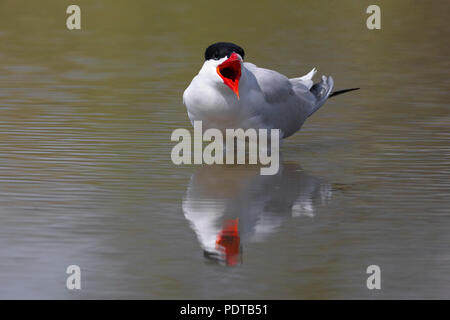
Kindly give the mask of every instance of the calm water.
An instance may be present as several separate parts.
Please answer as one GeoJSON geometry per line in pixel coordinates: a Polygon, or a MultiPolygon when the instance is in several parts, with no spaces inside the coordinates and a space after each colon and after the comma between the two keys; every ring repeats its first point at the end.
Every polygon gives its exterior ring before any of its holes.
{"type": "Polygon", "coordinates": [[[82,10],[82,31],[68,31],[65,27],[65,2],[57,1],[32,2],[5,0],[0,3],[0,298],[330,298],[450,298],[450,142],[448,1],[433,1],[433,5],[416,1],[379,2],[382,10],[382,30],[370,32],[365,26],[367,3],[350,1],[309,3],[258,1],[258,6],[241,3],[223,5],[219,2],[180,4],[140,1],[77,1],[82,10]],[[360,86],[360,91],[334,98],[308,120],[301,132],[286,140],[282,146],[283,167],[276,176],[260,176],[258,168],[250,166],[174,166],[170,160],[172,130],[191,127],[180,96],[202,64],[203,49],[213,41],[235,41],[246,49],[246,60],[293,77],[307,73],[315,65],[320,73],[333,75],[337,89],[360,86]],[[204,253],[226,227],[238,227],[239,239],[229,266],[217,256],[204,253]],[[67,265],[78,264],[82,270],[82,290],[76,292],[65,289],[67,265]],[[366,266],[379,264],[382,274],[382,291],[366,289],[366,266]]]}

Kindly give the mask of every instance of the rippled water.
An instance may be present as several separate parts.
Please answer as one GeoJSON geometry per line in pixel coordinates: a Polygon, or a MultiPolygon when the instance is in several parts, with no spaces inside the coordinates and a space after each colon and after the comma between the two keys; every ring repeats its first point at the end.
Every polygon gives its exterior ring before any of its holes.
{"type": "Polygon", "coordinates": [[[370,32],[365,26],[365,5],[351,1],[335,3],[259,2],[255,4],[189,3],[183,4],[135,2],[77,1],[82,10],[82,31],[68,31],[65,27],[65,4],[59,1],[29,2],[1,1],[0,10],[0,298],[364,298],[450,298],[450,134],[449,89],[448,2],[421,3],[414,1],[381,2],[382,30],[370,32]],[[320,73],[333,75],[337,89],[360,86],[360,91],[333,98],[307,121],[301,132],[286,140],[282,147],[282,168],[276,176],[260,176],[257,166],[175,166],[170,159],[170,133],[177,128],[191,128],[180,96],[201,65],[204,47],[218,40],[234,41],[246,49],[246,60],[281,72],[291,77],[303,75],[316,65],[320,73]],[[67,265],[78,264],[82,271],[82,290],[66,290],[67,265]],[[373,264],[381,266],[382,291],[366,289],[366,267],[373,264]],[[208,252],[226,228],[236,231],[227,246],[228,258],[208,252]]]}

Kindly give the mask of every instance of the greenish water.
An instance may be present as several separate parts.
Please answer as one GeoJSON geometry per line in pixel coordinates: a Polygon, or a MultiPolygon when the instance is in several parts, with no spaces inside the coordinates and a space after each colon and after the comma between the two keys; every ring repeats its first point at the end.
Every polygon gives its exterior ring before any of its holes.
{"type": "Polygon", "coordinates": [[[297,299],[310,298],[450,298],[450,178],[448,2],[378,1],[382,11],[382,30],[369,31],[365,24],[368,1],[304,2],[197,2],[175,3],[155,1],[76,1],[81,8],[82,31],[68,31],[65,25],[67,1],[0,1],[0,298],[253,298],[297,299]],[[262,177],[254,167],[224,167],[174,166],[170,159],[170,133],[177,128],[191,128],[181,97],[184,90],[201,66],[204,48],[215,41],[234,41],[246,49],[246,60],[295,78],[317,67],[320,74],[332,75],[337,89],[359,86],[362,90],[334,98],[311,117],[300,131],[282,145],[283,168],[277,176],[262,177]],[[239,264],[232,267],[203,256],[203,240],[215,237],[226,220],[239,219],[240,243],[239,264]],[[74,263],[82,269],[82,290],[67,291],[65,269],[74,263]],[[366,289],[366,267],[375,264],[381,267],[382,290],[366,289]]]}

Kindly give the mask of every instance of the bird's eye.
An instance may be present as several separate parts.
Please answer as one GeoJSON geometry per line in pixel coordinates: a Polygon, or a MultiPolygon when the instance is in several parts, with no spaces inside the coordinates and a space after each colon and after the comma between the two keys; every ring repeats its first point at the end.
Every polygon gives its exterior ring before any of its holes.
{"type": "Polygon", "coordinates": [[[219,53],[217,52],[216,51],[213,55],[213,59],[218,60],[219,58],[219,53]]]}

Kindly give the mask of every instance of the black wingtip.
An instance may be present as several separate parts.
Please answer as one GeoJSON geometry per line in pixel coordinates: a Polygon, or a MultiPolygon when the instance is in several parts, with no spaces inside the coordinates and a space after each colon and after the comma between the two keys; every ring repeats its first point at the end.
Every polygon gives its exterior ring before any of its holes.
{"type": "Polygon", "coordinates": [[[352,88],[348,89],[345,89],[337,91],[332,92],[329,96],[329,98],[348,92],[356,90],[358,90],[361,88],[352,88]]]}

